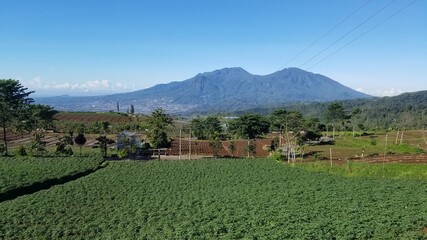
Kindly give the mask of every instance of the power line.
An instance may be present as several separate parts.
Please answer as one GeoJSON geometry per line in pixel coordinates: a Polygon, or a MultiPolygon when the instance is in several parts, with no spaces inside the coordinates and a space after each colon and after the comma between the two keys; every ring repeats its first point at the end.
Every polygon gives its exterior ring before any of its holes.
{"type": "Polygon", "coordinates": [[[362,37],[366,34],[378,27],[387,21],[401,12],[416,2],[418,0],[415,0],[413,1],[401,8],[397,11],[385,19],[369,29],[358,36],[349,42],[338,49],[319,61],[314,64],[307,69],[308,70],[309,70],[317,65],[321,63],[327,59],[331,57],[341,50],[349,45],[362,37]]]}
{"type": "Polygon", "coordinates": [[[322,39],[333,31],[340,26],[350,18],[354,15],[361,9],[374,0],[369,0],[361,6],[349,15],[328,31],[321,36],[307,47],[300,52],[287,62],[285,63],[285,67],[286,66],[304,53],[322,39]]]}
{"type": "Polygon", "coordinates": [[[371,15],[361,23],[346,33],[337,40],[332,43],[315,55],[301,65],[300,68],[301,68],[308,63],[333,46],[344,38],[351,33],[360,27],[371,19],[375,16],[381,12],[389,6],[394,2],[397,0],[391,0],[387,5],[380,9],[378,11],[371,15]]]}

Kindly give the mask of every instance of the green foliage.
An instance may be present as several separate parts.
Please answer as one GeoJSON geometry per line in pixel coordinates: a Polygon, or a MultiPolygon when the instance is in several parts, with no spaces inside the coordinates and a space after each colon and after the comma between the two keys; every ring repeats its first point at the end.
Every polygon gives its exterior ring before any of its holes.
{"type": "Polygon", "coordinates": [[[59,138],[59,142],[57,144],[56,142],[56,147],[55,154],[58,155],[72,156],[73,154],[72,146],[74,142],[71,135],[64,135],[64,136],[59,138]]]}
{"type": "Polygon", "coordinates": [[[222,129],[220,119],[216,116],[209,116],[205,118],[198,118],[192,119],[191,124],[191,128],[194,136],[201,140],[207,140],[205,139],[211,140],[215,138],[216,137],[221,137],[222,133],[222,129]]]}
{"type": "Polygon", "coordinates": [[[106,137],[107,136],[99,136],[99,137],[95,139],[98,141],[102,156],[104,157],[108,157],[107,156],[108,145],[111,144],[115,143],[115,141],[106,137]]]}
{"type": "Polygon", "coordinates": [[[349,178],[308,171],[283,165],[267,159],[240,160],[223,160],[169,161],[110,163],[107,168],[76,181],[38,193],[1,203],[0,238],[5,239],[190,239],[423,239],[427,236],[421,232],[427,221],[426,182],[422,181],[361,178],[349,178]]]}
{"type": "Polygon", "coordinates": [[[405,144],[390,144],[387,147],[387,151],[388,149],[389,153],[394,154],[398,153],[401,154],[421,154],[425,152],[424,150],[418,147],[412,146],[405,144]]]}
{"type": "Polygon", "coordinates": [[[85,135],[81,133],[79,134],[78,134],[74,140],[75,143],[80,146],[84,145],[86,142],[87,141],[85,136],[83,136],[85,135]]]}
{"type": "Polygon", "coordinates": [[[269,122],[263,116],[255,114],[246,113],[238,118],[230,121],[228,129],[231,133],[246,139],[254,139],[266,133],[268,133],[269,129],[269,122]]]}
{"type": "Polygon", "coordinates": [[[332,102],[334,103],[330,103],[327,107],[324,116],[325,120],[328,122],[336,123],[341,121],[345,118],[345,114],[343,104],[338,102],[332,102]]]}
{"type": "Polygon", "coordinates": [[[210,139],[209,144],[212,150],[213,154],[213,155],[215,158],[219,156],[219,152],[222,147],[222,143],[220,139],[219,133],[215,133],[212,137],[211,135],[211,141],[210,139]]]}
{"type": "Polygon", "coordinates": [[[35,91],[26,91],[29,89],[24,87],[17,80],[7,79],[0,79],[0,126],[3,131],[3,139],[5,151],[6,156],[8,154],[8,150],[7,141],[6,135],[7,131],[11,131],[14,124],[19,123],[26,119],[25,113],[27,113],[29,103],[33,102],[33,99],[27,97],[35,91]]]}
{"type": "Polygon", "coordinates": [[[302,130],[303,126],[304,119],[301,113],[296,111],[288,111],[284,109],[279,109],[275,111],[270,115],[270,120],[272,128],[276,130],[281,130],[287,132],[291,131],[298,132],[302,130]]]}
{"type": "Polygon", "coordinates": [[[6,144],[0,143],[0,155],[2,155],[6,154],[6,151],[7,149],[5,145],[6,144]]]}
{"type": "Polygon", "coordinates": [[[71,156],[73,153],[72,149],[66,148],[65,145],[59,142],[59,143],[56,144],[55,153],[55,154],[59,156],[62,155],[67,156],[71,156]],[[69,151],[70,150],[72,151],[69,151]]]}
{"type": "Polygon", "coordinates": [[[346,164],[340,165],[335,165],[331,168],[329,162],[314,162],[301,164],[297,164],[297,167],[312,171],[328,172],[328,173],[341,175],[351,177],[370,177],[381,178],[423,180],[427,180],[427,165],[421,164],[386,163],[384,166],[381,164],[377,164],[362,162],[356,162],[351,160],[347,160],[346,164]]]}
{"type": "Polygon", "coordinates": [[[80,158],[66,157],[55,158],[49,157],[36,158],[26,156],[28,157],[0,157],[0,194],[12,189],[30,185],[36,182],[41,182],[48,179],[53,179],[84,171],[93,168],[99,164],[103,159],[98,156],[92,156],[80,158]]]}
{"type": "Polygon", "coordinates": [[[274,137],[271,141],[270,143],[269,150],[270,152],[274,152],[279,146],[279,139],[278,137],[274,137]]]}
{"type": "Polygon", "coordinates": [[[17,153],[18,156],[27,156],[27,152],[24,145],[20,145],[18,148],[17,153]]]}
{"type": "Polygon", "coordinates": [[[271,152],[271,158],[276,161],[283,161],[287,158],[281,153],[283,152],[279,149],[277,149],[271,152]]]}
{"type": "Polygon", "coordinates": [[[121,159],[128,157],[129,153],[128,154],[128,150],[127,148],[123,148],[119,150],[118,149],[117,156],[121,159]]]}
{"type": "Polygon", "coordinates": [[[34,156],[38,156],[47,152],[46,147],[47,142],[44,139],[44,134],[42,134],[37,132],[34,134],[34,138],[31,142],[30,148],[31,150],[31,154],[34,156]]]}
{"type": "Polygon", "coordinates": [[[159,148],[168,147],[170,144],[170,139],[168,138],[167,131],[172,125],[172,119],[169,114],[167,114],[161,109],[156,109],[147,119],[145,123],[148,130],[148,137],[151,145],[155,148],[159,148]]]}
{"type": "MultiPolygon", "coordinates": [[[[320,132],[316,132],[308,130],[304,134],[300,136],[300,141],[305,142],[303,141],[318,140],[321,136],[322,138],[322,134],[320,132]]],[[[300,145],[302,144],[297,144],[300,145]]]]}
{"type": "Polygon", "coordinates": [[[248,157],[255,155],[256,151],[256,145],[255,141],[251,140],[247,142],[249,143],[248,144],[245,148],[245,152],[246,152],[248,157]]]}
{"type": "Polygon", "coordinates": [[[74,140],[75,143],[79,146],[80,150],[80,157],[82,153],[82,150],[81,150],[83,146],[86,142],[87,141],[86,138],[83,133],[79,133],[74,140]]]}
{"type": "MultiPolygon", "coordinates": [[[[426,109],[427,103],[427,91],[418,91],[420,92],[406,93],[393,97],[386,97],[366,99],[345,100],[341,101],[343,107],[345,112],[352,113],[352,123],[357,129],[362,130],[389,129],[387,128],[398,129],[406,128],[413,129],[419,129],[426,128],[427,118],[427,113],[426,109]],[[360,111],[353,112],[358,108],[360,111]]],[[[330,104],[329,102],[322,103],[318,102],[312,102],[308,103],[291,103],[286,105],[286,108],[290,111],[298,111],[302,113],[307,117],[315,117],[323,116],[330,104]]],[[[262,111],[260,109],[256,112],[262,112],[265,113],[270,112],[265,109],[262,111]]]]}

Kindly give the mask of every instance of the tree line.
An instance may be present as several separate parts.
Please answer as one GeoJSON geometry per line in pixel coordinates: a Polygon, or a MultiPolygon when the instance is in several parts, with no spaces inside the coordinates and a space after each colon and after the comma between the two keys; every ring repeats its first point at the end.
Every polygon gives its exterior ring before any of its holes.
{"type": "MultiPolygon", "coordinates": [[[[336,131],[363,131],[375,129],[401,129],[417,127],[422,128],[426,127],[426,122],[427,91],[410,94],[405,94],[392,98],[379,98],[368,100],[357,100],[323,103],[295,104],[288,107],[272,110],[267,114],[253,113],[245,113],[233,118],[226,118],[219,115],[213,115],[193,118],[186,128],[190,129],[193,136],[200,140],[208,140],[214,152],[221,147],[221,140],[246,139],[248,142],[248,152],[254,149],[253,143],[255,139],[272,132],[280,133],[280,138],[273,141],[269,149],[273,150],[282,145],[282,139],[291,149],[291,145],[301,146],[305,141],[318,139],[324,131],[334,139],[336,131]]],[[[0,150],[8,154],[8,147],[7,132],[34,132],[34,138],[30,147],[37,152],[43,151],[45,144],[43,140],[43,133],[37,130],[54,126],[53,117],[57,112],[49,106],[36,104],[30,96],[35,91],[30,91],[15,80],[0,80],[0,125],[3,131],[3,142],[0,146],[0,150]]],[[[173,125],[173,117],[160,109],[156,109],[141,122],[133,123],[127,127],[131,130],[145,133],[152,148],[160,148],[169,147],[174,133],[178,127],[173,125]]],[[[82,146],[85,132],[93,132],[101,135],[98,140],[104,156],[106,155],[106,146],[113,141],[105,136],[109,131],[109,122],[98,122],[89,127],[82,124],[72,125],[64,127],[66,134],[62,137],[57,145],[58,153],[70,154],[72,143],[82,146]],[[77,137],[72,136],[77,131],[77,137]]]]}
{"type": "MultiPolygon", "coordinates": [[[[352,118],[352,124],[355,124],[359,130],[365,131],[378,130],[385,130],[390,129],[394,130],[415,129],[427,129],[427,91],[418,91],[420,92],[406,93],[391,97],[378,97],[367,99],[344,100],[335,102],[342,105],[345,114],[352,115],[357,111],[357,118],[352,118]]],[[[288,110],[301,112],[308,117],[316,117],[321,119],[326,124],[328,124],[324,114],[331,102],[310,102],[306,103],[291,103],[284,106],[288,110]]],[[[277,109],[274,108],[256,108],[249,111],[261,114],[269,114],[277,109]]],[[[347,127],[348,130],[353,127],[347,127]]]]}

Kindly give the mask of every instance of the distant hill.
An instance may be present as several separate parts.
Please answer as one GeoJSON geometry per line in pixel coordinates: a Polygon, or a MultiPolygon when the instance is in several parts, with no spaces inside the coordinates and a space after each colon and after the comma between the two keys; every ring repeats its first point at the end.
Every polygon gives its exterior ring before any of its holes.
{"type": "MultiPolygon", "coordinates": [[[[366,129],[386,129],[390,128],[399,129],[427,129],[427,91],[417,91],[419,92],[404,93],[397,96],[389,97],[379,97],[364,99],[342,100],[341,102],[347,114],[350,115],[354,109],[359,108],[361,111],[357,118],[357,122],[362,123],[366,129]]],[[[298,111],[302,113],[307,117],[313,117],[322,119],[325,111],[330,102],[300,102],[296,103],[290,103],[279,107],[292,111],[298,111]]],[[[236,111],[231,113],[237,115],[247,112],[259,113],[266,115],[279,108],[275,107],[264,108],[261,107],[250,109],[246,111],[236,111]]]]}
{"type": "Polygon", "coordinates": [[[322,102],[337,100],[370,98],[371,96],[351,89],[325,76],[309,72],[296,68],[288,68],[263,76],[251,74],[241,68],[225,68],[217,71],[198,74],[194,77],[184,81],[173,82],[166,84],[160,84],[150,88],[127,93],[92,97],[72,97],[66,96],[35,99],[37,103],[52,105],[56,110],[81,111],[104,111],[115,110],[117,101],[122,106],[120,111],[125,111],[132,104],[137,112],[148,113],[157,108],[162,108],[171,113],[181,113],[203,111],[218,111],[227,112],[262,107],[280,106],[286,103],[314,101],[322,102]]]}

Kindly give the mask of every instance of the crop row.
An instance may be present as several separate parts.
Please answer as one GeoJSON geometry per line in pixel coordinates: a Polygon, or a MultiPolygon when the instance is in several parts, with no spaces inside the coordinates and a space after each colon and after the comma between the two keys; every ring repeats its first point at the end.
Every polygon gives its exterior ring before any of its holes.
{"type": "Polygon", "coordinates": [[[0,238],[35,239],[65,238],[80,239],[237,239],[243,238],[258,239],[400,239],[421,239],[426,237],[421,231],[427,224],[427,183],[418,181],[354,178],[347,178],[302,170],[267,160],[249,160],[154,161],[146,163],[130,162],[117,162],[87,177],[37,193],[0,204],[0,238]]]}
{"type": "Polygon", "coordinates": [[[0,194],[4,193],[4,192],[30,185],[38,182],[42,182],[49,179],[53,179],[81,172],[96,167],[102,160],[102,158],[97,156],[90,156],[86,157],[47,157],[43,158],[27,157],[0,157],[0,194]]]}
{"type": "Polygon", "coordinates": [[[124,123],[131,122],[133,121],[131,117],[124,115],[115,114],[109,113],[68,113],[62,112],[55,115],[55,119],[66,122],[76,122],[80,123],[93,122],[99,122],[103,121],[113,123],[124,123]]]}

